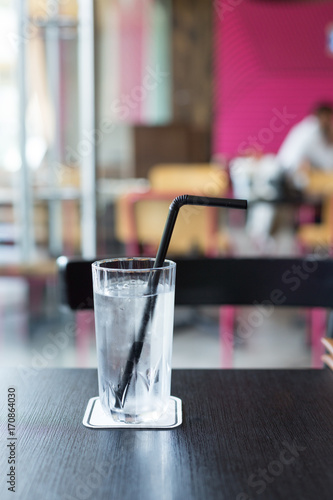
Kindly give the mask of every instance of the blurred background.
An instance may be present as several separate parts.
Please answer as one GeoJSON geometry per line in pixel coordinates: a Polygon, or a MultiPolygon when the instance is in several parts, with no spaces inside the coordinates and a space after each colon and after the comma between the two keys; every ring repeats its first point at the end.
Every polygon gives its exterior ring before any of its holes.
{"type": "MultiPolygon", "coordinates": [[[[0,0],[0,130],[0,363],[38,369],[49,366],[97,366],[92,312],[78,316],[59,307],[59,288],[56,259],[60,256],[92,258],[96,256],[155,255],[171,198],[183,193],[242,198],[249,200],[248,213],[188,209],[179,217],[169,255],[228,256],[283,256],[319,254],[330,259],[333,233],[333,142],[331,105],[333,100],[333,1],[320,0],[84,0],[0,0]],[[291,140],[289,159],[299,146],[289,134],[304,122],[318,134],[307,142],[307,152],[288,164],[285,151],[291,140]],[[80,328],[86,331],[83,339],[76,333],[80,328]]],[[[234,367],[309,367],[311,354],[306,311],[281,309],[270,315],[244,339],[238,339],[236,321],[234,367]]],[[[175,311],[174,367],[221,367],[218,308],[183,309],[175,311]]],[[[243,308],[236,313],[242,319],[250,316],[252,308],[243,308]]]]}

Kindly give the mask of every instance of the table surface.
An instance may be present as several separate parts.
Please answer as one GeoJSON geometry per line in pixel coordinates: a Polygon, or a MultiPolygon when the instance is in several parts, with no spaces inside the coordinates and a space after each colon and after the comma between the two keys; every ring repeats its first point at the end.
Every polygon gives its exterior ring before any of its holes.
{"type": "Polygon", "coordinates": [[[172,376],[172,394],[183,400],[183,426],[170,430],[136,430],[126,429],[100,430],[84,428],[82,421],[88,400],[97,394],[97,371],[92,369],[29,369],[21,368],[0,371],[1,409],[0,498],[16,498],[22,500],[135,499],[218,499],[237,500],[256,499],[331,499],[333,486],[333,373],[328,370],[174,370],[172,376]],[[6,475],[9,471],[8,457],[9,453],[6,403],[8,387],[16,387],[17,404],[15,454],[16,496],[7,490],[6,475]]]}

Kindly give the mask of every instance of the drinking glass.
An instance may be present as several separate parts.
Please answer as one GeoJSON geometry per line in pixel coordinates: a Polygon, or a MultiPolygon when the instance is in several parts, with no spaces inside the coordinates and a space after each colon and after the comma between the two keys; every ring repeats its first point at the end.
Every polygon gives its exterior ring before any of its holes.
{"type": "Polygon", "coordinates": [[[155,259],[145,258],[121,258],[98,261],[92,264],[98,369],[99,395],[103,410],[117,422],[136,423],[156,421],[167,409],[170,397],[172,344],[173,336],[175,280],[176,264],[166,259],[161,267],[154,268],[155,259]]]}

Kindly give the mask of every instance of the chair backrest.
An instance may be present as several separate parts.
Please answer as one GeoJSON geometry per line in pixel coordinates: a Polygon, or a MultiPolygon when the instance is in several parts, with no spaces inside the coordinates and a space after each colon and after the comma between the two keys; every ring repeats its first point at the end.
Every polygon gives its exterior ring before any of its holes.
{"type": "Polygon", "coordinates": [[[150,170],[148,176],[152,189],[156,192],[162,193],[179,192],[179,194],[187,193],[188,194],[217,197],[222,196],[227,192],[229,180],[227,172],[221,168],[219,164],[161,164],[153,166],[150,170]]]}
{"type": "Polygon", "coordinates": [[[331,171],[313,170],[307,174],[307,185],[305,189],[308,194],[311,195],[319,196],[323,197],[328,196],[332,196],[333,188],[333,174],[331,171]]]}
{"type": "MultiPolygon", "coordinates": [[[[296,307],[314,307],[331,308],[333,304],[333,259],[269,258],[253,258],[181,259],[177,258],[176,283],[176,305],[244,305],[296,307]]],[[[93,308],[93,296],[91,270],[92,261],[75,260],[59,257],[58,262],[61,292],[61,303],[74,310],[93,308]]]]}

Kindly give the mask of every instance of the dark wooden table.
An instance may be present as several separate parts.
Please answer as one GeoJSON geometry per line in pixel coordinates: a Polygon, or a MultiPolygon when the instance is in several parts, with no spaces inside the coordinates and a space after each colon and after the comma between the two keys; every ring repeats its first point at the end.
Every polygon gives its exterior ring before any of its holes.
{"type": "Polygon", "coordinates": [[[97,395],[97,370],[73,369],[26,370],[22,369],[1,370],[1,404],[0,497],[23,500],[92,500],[223,499],[229,500],[266,499],[294,500],[299,499],[331,500],[333,493],[333,372],[324,370],[173,370],[173,394],[183,399],[183,426],[172,430],[95,430],[86,428],[81,424],[88,399],[97,395]],[[16,387],[15,468],[16,493],[8,491],[6,485],[11,438],[7,429],[7,389],[16,387]]]}

